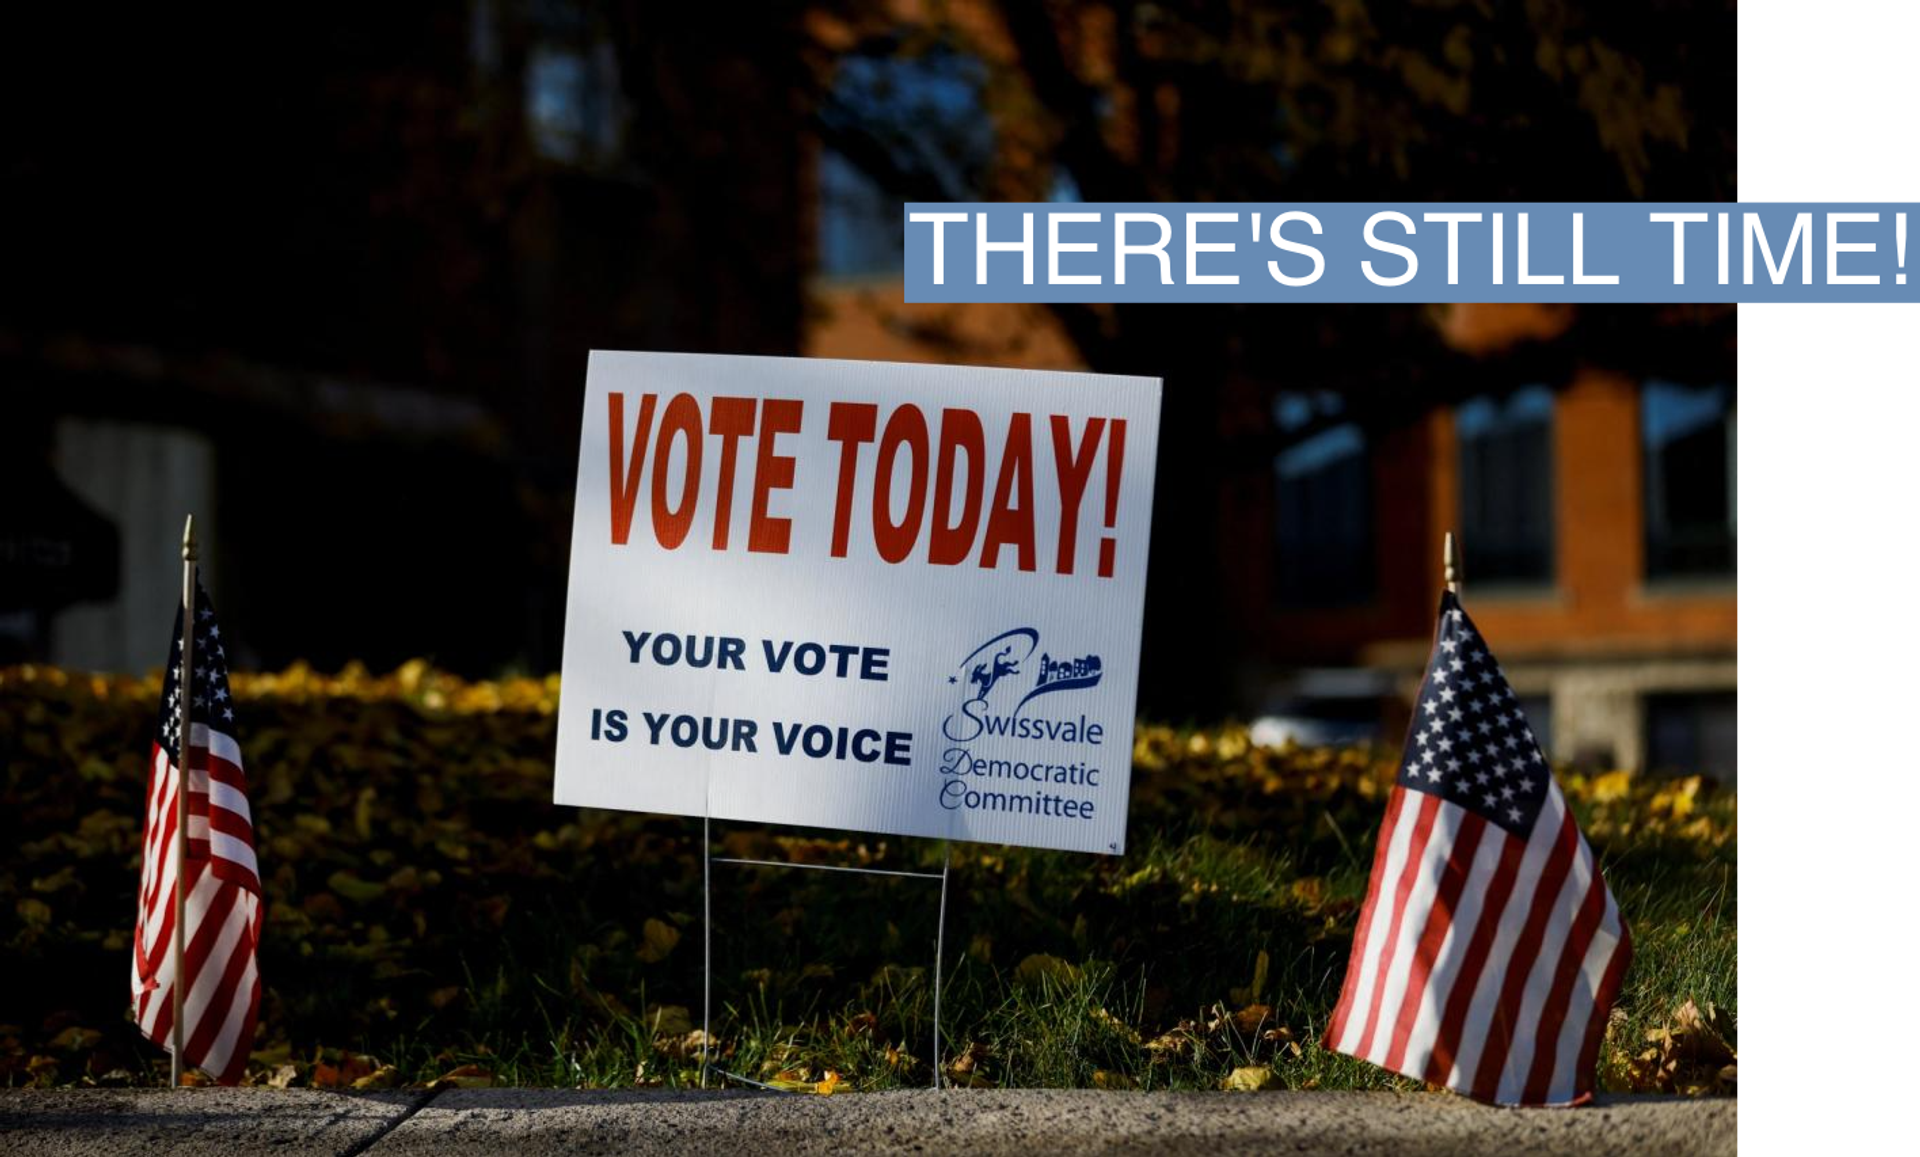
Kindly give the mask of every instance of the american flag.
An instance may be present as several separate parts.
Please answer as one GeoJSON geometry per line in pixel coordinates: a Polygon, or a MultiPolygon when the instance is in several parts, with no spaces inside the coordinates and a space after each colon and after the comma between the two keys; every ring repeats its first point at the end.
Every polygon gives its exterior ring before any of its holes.
{"type": "Polygon", "coordinates": [[[1324,1036],[1325,1046],[1403,1074],[1499,1104],[1579,1104],[1592,1096],[1599,1042],[1630,957],[1628,930],[1499,666],[1453,594],[1443,595],[1436,641],[1382,829],[1341,997],[1324,1036]]]}
{"type": "Polygon", "coordinates": [[[152,747],[132,980],[135,1019],[146,1037],[172,1052],[178,766],[180,762],[179,695],[191,696],[191,726],[185,919],[184,1067],[199,1067],[225,1085],[238,1082],[250,1053],[260,993],[256,954],[262,919],[261,891],[241,752],[235,738],[235,716],[221,631],[204,590],[196,591],[192,675],[182,670],[183,608],[177,613],[156,738],[152,747]]]}

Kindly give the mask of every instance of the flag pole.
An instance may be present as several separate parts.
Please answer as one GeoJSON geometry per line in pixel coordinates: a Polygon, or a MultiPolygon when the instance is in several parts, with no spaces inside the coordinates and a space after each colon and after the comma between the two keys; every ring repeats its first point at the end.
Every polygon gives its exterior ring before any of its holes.
{"type": "Polygon", "coordinates": [[[184,973],[185,905],[189,808],[193,674],[194,670],[193,651],[197,554],[192,514],[187,515],[181,546],[183,570],[181,665],[178,680],[178,743],[180,756],[176,779],[176,871],[174,892],[171,1079],[173,1088],[182,1087],[185,1036],[184,1027],[185,978],[184,973]]]}
{"type": "Polygon", "coordinates": [[[1444,538],[1443,553],[1444,579],[1447,590],[1457,597],[1460,591],[1458,573],[1455,537],[1452,531],[1447,531],[1444,538]]]}

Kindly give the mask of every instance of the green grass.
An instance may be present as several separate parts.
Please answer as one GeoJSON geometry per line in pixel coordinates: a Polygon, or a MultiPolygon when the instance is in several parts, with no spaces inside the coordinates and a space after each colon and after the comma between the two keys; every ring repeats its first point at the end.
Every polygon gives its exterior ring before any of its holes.
{"type": "MultiPolygon", "coordinates": [[[[1412,1087],[1411,1083],[1321,1049],[1316,1041],[1338,994],[1383,806],[1389,752],[1251,749],[1242,730],[1143,729],[1136,745],[1129,853],[1111,858],[965,844],[952,848],[939,1057],[932,1050],[937,882],[715,865],[712,1042],[719,1066],[759,1081],[819,1082],[830,1071],[849,1089],[930,1085],[936,1060],[959,1080],[998,1086],[1216,1088],[1236,1069],[1264,1065],[1288,1088],[1412,1087]]],[[[268,910],[260,965],[266,988],[251,1080],[342,1081],[383,1065],[378,1082],[427,1083],[458,1069],[510,1084],[612,1087],[698,1085],[702,924],[698,820],[565,809],[551,805],[551,683],[461,684],[430,674],[239,683],[268,910]]],[[[125,1022],[128,953],[152,687],[0,675],[0,838],[12,851],[0,879],[0,1084],[134,1084],[164,1081],[165,1058],[125,1022]]],[[[1605,1060],[1630,1056],[1687,1001],[1711,1007],[1727,1036],[1737,1022],[1735,797],[1678,782],[1563,778],[1632,932],[1636,951],[1605,1060]]],[[[937,842],[715,825],[723,854],[937,871],[945,849],[937,842]]]]}
{"type": "MultiPolygon", "coordinates": [[[[1323,874],[1303,871],[1286,842],[1198,829],[1154,835],[1119,861],[1005,849],[957,854],[943,1002],[945,1060],[971,1059],[960,1079],[1006,1087],[1217,1088],[1237,1068],[1268,1065],[1286,1087],[1334,1089],[1416,1087],[1409,1082],[1322,1048],[1317,1041],[1345,968],[1352,908],[1364,894],[1367,844],[1337,852],[1323,874]],[[1246,1032],[1232,1015],[1258,1003],[1272,1011],[1246,1032]]],[[[721,1067],[757,1080],[819,1079],[830,1070],[861,1091],[930,1083],[933,888],[913,881],[876,881],[802,872],[731,876],[723,865],[716,886],[717,950],[713,1023],[721,1067]]],[[[505,1084],[697,1086],[698,1050],[683,1035],[699,1025],[698,923],[688,922],[679,983],[653,981],[623,958],[576,941],[514,936],[483,979],[470,980],[466,1028],[449,1042],[425,1024],[418,1046],[375,1053],[418,1080],[462,1062],[483,1065],[505,1084]],[[591,980],[634,1011],[585,1010],[575,990],[555,979],[581,958],[592,959],[591,980]],[[679,1005],[664,1033],[656,1001],[679,1005]],[[518,955],[530,943],[546,949],[536,960],[518,955]]],[[[1623,1045],[1638,1042],[1686,999],[1733,1013],[1737,1006],[1732,846],[1705,853],[1693,842],[1627,834],[1602,851],[1604,869],[1633,931],[1636,957],[1620,1002],[1623,1045]]],[[[937,867],[936,847],[915,844],[896,862],[937,867]]],[[[618,923],[600,928],[603,945],[626,942],[618,923]]],[[[388,1043],[368,1038],[355,1045],[373,1051],[388,1043]]],[[[1713,804],[1731,818],[1732,800],[1713,804]]]]}

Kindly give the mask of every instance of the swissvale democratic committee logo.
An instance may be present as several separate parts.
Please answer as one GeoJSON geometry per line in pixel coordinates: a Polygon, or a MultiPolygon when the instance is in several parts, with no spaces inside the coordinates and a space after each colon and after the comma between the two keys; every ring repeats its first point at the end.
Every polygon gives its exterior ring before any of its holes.
{"type": "Polygon", "coordinates": [[[1103,674],[1099,655],[1056,655],[1042,649],[1038,630],[1017,626],[983,642],[964,658],[946,679],[961,697],[956,709],[943,720],[941,731],[948,745],[943,752],[938,801],[947,810],[987,811],[1084,821],[1094,819],[1105,728],[1058,695],[1097,687],[1103,674]]]}

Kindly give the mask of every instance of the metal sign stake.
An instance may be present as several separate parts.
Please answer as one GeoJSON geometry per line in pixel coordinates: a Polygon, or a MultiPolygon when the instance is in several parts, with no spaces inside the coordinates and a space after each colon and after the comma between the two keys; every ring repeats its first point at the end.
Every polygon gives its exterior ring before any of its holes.
{"type": "Polygon", "coordinates": [[[934,1087],[937,1091],[944,1087],[941,1045],[941,1001],[943,980],[944,932],[951,858],[951,841],[947,841],[943,854],[940,897],[937,921],[935,967],[933,978],[933,1035],[932,1064],[934,1075],[934,1087]]]}
{"type": "Polygon", "coordinates": [[[937,880],[941,883],[937,914],[934,968],[932,978],[933,1002],[932,1050],[933,1088],[945,1088],[941,1060],[941,1026],[945,925],[951,861],[951,841],[945,844],[941,869],[939,873],[712,856],[710,794],[707,813],[703,818],[702,839],[703,925],[702,1030],[700,1076],[701,1088],[706,1089],[709,1069],[720,1076],[762,1089],[777,1091],[773,1086],[721,1068],[711,1063],[712,919],[711,893],[712,865],[718,863],[738,866],[835,872],[886,877],[937,880]]]}

